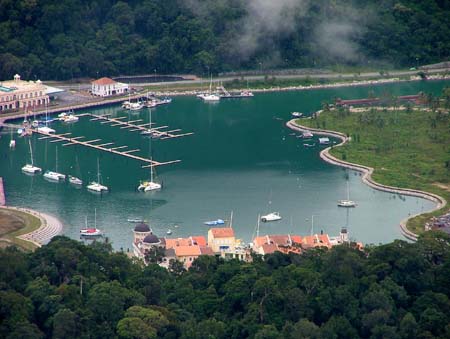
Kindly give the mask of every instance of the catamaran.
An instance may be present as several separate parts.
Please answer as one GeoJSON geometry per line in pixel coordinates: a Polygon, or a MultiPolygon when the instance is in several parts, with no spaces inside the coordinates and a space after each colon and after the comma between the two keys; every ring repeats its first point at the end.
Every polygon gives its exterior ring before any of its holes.
{"type": "Polygon", "coordinates": [[[350,201],[349,194],[349,183],[347,179],[347,199],[339,200],[338,201],[337,205],[340,207],[348,207],[348,208],[352,207],[356,207],[357,203],[351,200],[350,201]]]}
{"type": "Polygon", "coordinates": [[[63,181],[66,179],[66,175],[62,174],[58,172],[58,156],[57,147],[56,150],[56,160],[55,171],[52,171],[48,170],[43,174],[44,178],[49,179],[47,180],[58,182],[63,181]]]}
{"type": "Polygon", "coordinates": [[[97,182],[93,181],[87,186],[87,189],[94,192],[98,192],[100,193],[108,191],[108,187],[101,184],[100,181],[100,173],[99,164],[99,160],[97,157],[97,182]]]}
{"type": "Polygon", "coordinates": [[[147,191],[159,190],[163,187],[162,186],[160,183],[154,182],[154,177],[153,166],[151,166],[150,169],[150,181],[141,181],[139,187],[138,185],[138,190],[140,191],[149,192],[147,191]]]}
{"type": "Polygon", "coordinates": [[[21,168],[24,173],[31,174],[37,174],[42,172],[42,169],[36,166],[34,166],[33,154],[32,151],[31,142],[29,139],[30,156],[31,160],[31,164],[27,164],[21,168]]]}

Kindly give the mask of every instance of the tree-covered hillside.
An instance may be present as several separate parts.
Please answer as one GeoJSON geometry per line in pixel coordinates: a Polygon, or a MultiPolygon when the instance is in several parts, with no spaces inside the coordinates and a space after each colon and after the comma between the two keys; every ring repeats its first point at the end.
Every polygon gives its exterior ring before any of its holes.
{"type": "Polygon", "coordinates": [[[0,79],[10,79],[14,73],[22,73],[23,78],[64,79],[87,76],[91,77],[120,74],[193,72],[202,75],[212,72],[246,69],[260,70],[277,67],[319,67],[341,64],[369,66],[377,65],[412,66],[448,59],[450,52],[450,2],[446,0],[377,0],[373,1],[331,0],[142,0],[118,1],[114,0],[0,0],[0,79]]]}
{"type": "Polygon", "coordinates": [[[263,259],[256,257],[253,263],[226,261],[206,256],[195,261],[188,272],[184,272],[175,264],[173,273],[154,265],[143,268],[120,253],[111,253],[106,244],[95,244],[87,246],[64,237],[57,237],[49,244],[30,254],[25,254],[12,248],[0,250],[0,332],[2,338],[172,338],[271,338],[276,339],[323,338],[387,338],[391,339],[428,338],[450,338],[450,238],[443,233],[428,232],[415,244],[400,241],[359,251],[346,246],[336,247],[329,251],[314,249],[301,256],[276,253],[263,259]]]}

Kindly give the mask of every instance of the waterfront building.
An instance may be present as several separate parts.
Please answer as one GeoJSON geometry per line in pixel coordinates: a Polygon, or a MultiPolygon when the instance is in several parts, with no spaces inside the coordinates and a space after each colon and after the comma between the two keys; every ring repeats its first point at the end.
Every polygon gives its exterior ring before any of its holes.
{"type": "Polygon", "coordinates": [[[236,241],[234,232],[233,228],[229,227],[225,227],[223,228],[212,228],[208,230],[208,244],[212,249],[215,253],[230,252],[235,252],[236,241]]]}
{"type": "MultiPolygon", "coordinates": [[[[205,237],[201,236],[191,236],[187,238],[178,238],[172,239],[168,238],[164,238],[166,250],[173,250],[174,252],[175,259],[183,263],[184,268],[188,269],[192,264],[193,261],[201,255],[214,255],[213,250],[209,247],[207,245],[205,237]]],[[[163,263],[169,263],[170,259],[168,258],[163,258],[163,263]]]]}
{"type": "Polygon", "coordinates": [[[301,244],[302,246],[302,237],[296,235],[292,235],[289,234],[285,235],[268,235],[257,237],[253,240],[253,244],[252,249],[258,254],[264,255],[273,253],[277,251],[285,253],[291,253],[291,252],[300,254],[302,251],[301,244]]]}
{"type": "Polygon", "coordinates": [[[138,223],[135,227],[133,231],[134,235],[133,248],[133,252],[135,256],[145,261],[145,257],[148,252],[152,247],[161,245],[161,241],[153,234],[151,229],[148,224],[142,223],[138,223]]]}
{"type": "Polygon", "coordinates": [[[102,77],[102,78],[95,80],[91,82],[91,93],[94,95],[104,97],[124,94],[128,92],[129,88],[128,84],[117,82],[110,78],[102,77]]]}
{"type": "Polygon", "coordinates": [[[46,92],[46,87],[40,80],[34,81],[22,81],[20,75],[16,74],[12,81],[4,81],[0,82],[0,113],[7,111],[30,110],[44,107],[49,104],[50,100],[46,92]]]}

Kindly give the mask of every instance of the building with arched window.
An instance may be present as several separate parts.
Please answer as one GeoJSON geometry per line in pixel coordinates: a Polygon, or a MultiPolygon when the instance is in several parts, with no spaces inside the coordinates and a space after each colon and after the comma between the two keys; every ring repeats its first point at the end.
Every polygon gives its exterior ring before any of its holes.
{"type": "Polygon", "coordinates": [[[46,92],[46,87],[40,80],[34,81],[27,81],[21,80],[20,75],[16,74],[13,80],[0,82],[0,113],[7,111],[30,110],[34,108],[44,107],[49,104],[49,97],[46,92]]]}

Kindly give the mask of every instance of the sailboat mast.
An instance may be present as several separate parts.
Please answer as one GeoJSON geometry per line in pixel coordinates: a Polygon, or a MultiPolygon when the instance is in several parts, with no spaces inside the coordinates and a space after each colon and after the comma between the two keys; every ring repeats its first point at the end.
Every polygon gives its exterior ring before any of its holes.
{"type": "Polygon", "coordinates": [[[312,215],[311,231],[311,233],[310,235],[312,236],[313,235],[314,221],[314,215],[312,215]]]}
{"type": "Polygon", "coordinates": [[[94,210],[94,228],[96,228],[96,207],[94,210]]]}
{"type": "Polygon", "coordinates": [[[258,213],[257,228],[257,233],[256,231],[257,237],[259,237],[260,225],[260,216],[258,213]]]}
{"type": "Polygon", "coordinates": [[[99,158],[97,158],[97,180],[100,185],[100,179],[99,164],[99,158]]]}
{"type": "Polygon", "coordinates": [[[347,178],[347,200],[350,200],[349,195],[349,182],[347,178]]]}
{"type": "Polygon", "coordinates": [[[56,158],[55,171],[58,172],[58,153],[57,149],[58,151],[57,145],[56,147],[56,158]]]}
{"type": "Polygon", "coordinates": [[[31,141],[29,140],[30,155],[31,157],[31,165],[34,166],[33,154],[31,145],[31,141]]]}
{"type": "Polygon", "coordinates": [[[231,211],[230,222],[229,227],[231,228],[232,227],[233,217],[233,211],[231,211]]]}

